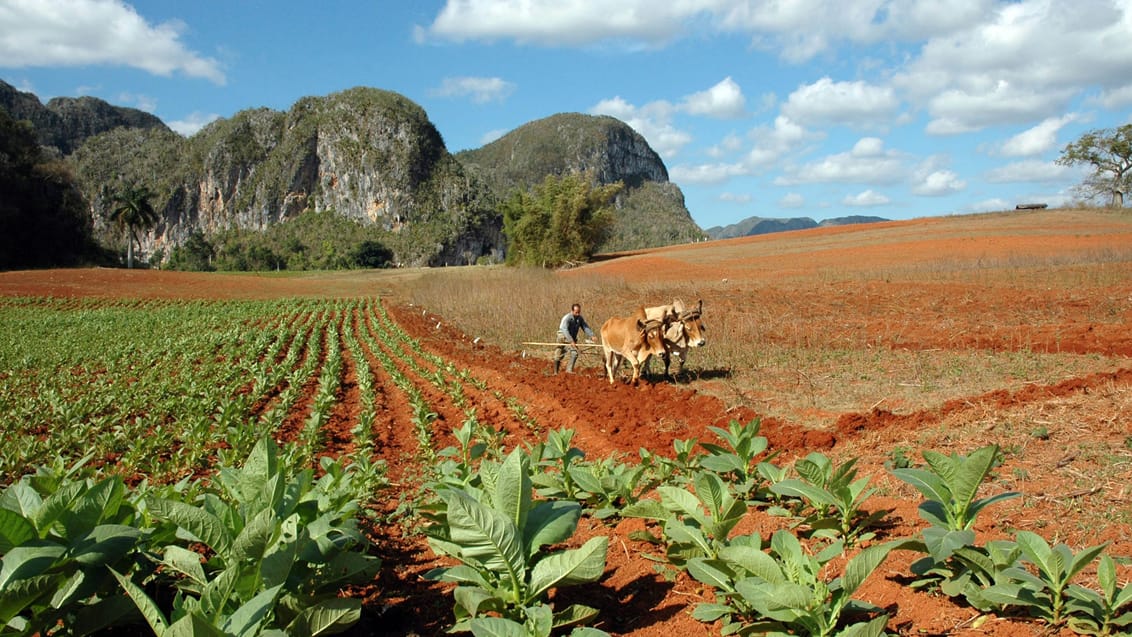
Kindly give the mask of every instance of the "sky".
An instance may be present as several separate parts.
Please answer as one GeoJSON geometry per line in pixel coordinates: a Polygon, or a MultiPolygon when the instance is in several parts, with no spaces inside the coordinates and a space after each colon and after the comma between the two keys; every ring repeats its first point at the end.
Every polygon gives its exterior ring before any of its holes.
{"type": "Polygon", "coordinates": [[[1088,131],[1132,124],[1132,0],[358,0],[259,0],[0,0],[0,79],[41,98],[90,96],[152,113],[186,137],[208,123],[254,107],[286,111],[299,99],[364,86],[396,92],[422,106],[452,152],[479,147],[526,123],[564,112],[611,115],[633,127],[661,157],[697,225],[706,229],[754,217],[809,217],[817,221],[854,214],[904,219],[1010,209],[1021,203],[1071,204],[1087,169],[1056,164],[1064,147],[1088,131]]]}

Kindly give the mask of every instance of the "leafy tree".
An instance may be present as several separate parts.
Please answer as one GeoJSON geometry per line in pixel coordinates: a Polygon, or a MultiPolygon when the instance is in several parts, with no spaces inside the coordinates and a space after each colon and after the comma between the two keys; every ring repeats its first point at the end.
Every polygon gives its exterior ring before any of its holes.
{"type": "Polygon", "coordinates": [[[206,239],[201,231],[197,230],[190,234],[184,243],[173,250],[167,267],[171,269],[191,271],[211,271],[215,270],[212,260],[215,255],[215,249],[210,242],[206,239]]]}
{"type": "Polygon", "coordinates": [[[1114,129],[1100,129],[1087,132],[1082,137],[1066,146],[1057,160],[1057,164],[1069,166],[1080,164],[1092,165],[1093,171],[1078,188],[1085,197],[1091,199],[1104,194],[1111,194],[1111,207],[1123,207],[1123,196],[1132,186],[1132,124],[1126,124],[1114,129]]]}
{"type": "Polygon", "coordinates": [[[502,204],[504,223],[503,230],[509,244],[506,262],[510,265],[533,265],[543,267],[554,267],[580,263],[589,259],[613,222],[610,203],[624,185],[620,182],[597,187],[591,173],[565,175],[561,177],[549,175],[527,193],[519,191],[502,204]]]}
{"type": "Polygon", "coordinates": [[[358,267],[367,268],[381,268],[388,267],[394,258],[393,252],[388,248],[376,241],[370,240],[365,240],[351,250],[350,257],[351,262],[358,267]]]}
{"type": "Polygon", "coordinates": [[[96,250],[91,235],[90,221],[85,202],[75,184],[74,177],[64,162],[45,157],[36,141],[35,130],[29,122],[15,120],[0,107],[0,269],[72,265],[95,257],[96,250]]]}
{"type": "Polygon", "coordinates": [[[158,215],[150,200],[153,194],[147,187],[135,184],[127,184],[119,191],[112,195],[113,208],[110,213],[110,220],[127,230],[127,268],[133,268],[134,260],[134,243],[140,244],[139,229],[147,230],[155,225],[158,220],[158,215]]]}

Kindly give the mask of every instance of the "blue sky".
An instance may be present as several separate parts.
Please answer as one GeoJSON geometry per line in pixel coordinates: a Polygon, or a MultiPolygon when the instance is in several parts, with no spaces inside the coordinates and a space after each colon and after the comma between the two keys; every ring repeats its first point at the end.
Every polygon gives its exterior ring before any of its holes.
{"type": "Polygon", "coordinates": [[[1132,0],[670,0],[520,0],[240,1],[0,0],[0,79],[41,98],[88,95],[151,112],[186,136],[210,121],[256,106],[285,111],[298,99],[364,85],[397,92],[422,105],[452,152],[480,146],[521,125],[562,111],[612,115],[636,128],[660,154],[697,224],[706,229],[752,217],[873,215],[896,219],[1010,209],[1019,203],[1069,204],[1084,170],[1055,164],[1062,148],[1088,130],[1132,123],[1132,0]]]}

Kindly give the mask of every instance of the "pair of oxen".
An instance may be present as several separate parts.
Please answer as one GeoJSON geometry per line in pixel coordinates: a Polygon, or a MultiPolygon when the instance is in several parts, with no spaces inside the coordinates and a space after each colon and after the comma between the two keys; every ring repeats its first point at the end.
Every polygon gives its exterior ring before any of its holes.
{"type": "Polygon", "coordinates": [[[670,365],[673,357],[677,360],[676,374],[681,370],[689,348],[706,345],[705,330],[702,320],[702,300],[693,308],[687,308],[681,300],[676,299],[671,304],[651,307],[640,306],[632,317],[612,317],[603,324],[600,331],[603,351],[603,361],[610,384],[615,383],[615,373],[626,360],[632,368],[631,384],[638,384],[642,369],[653,355],[664,360],[665,378],[670,377],[670,365]]]}

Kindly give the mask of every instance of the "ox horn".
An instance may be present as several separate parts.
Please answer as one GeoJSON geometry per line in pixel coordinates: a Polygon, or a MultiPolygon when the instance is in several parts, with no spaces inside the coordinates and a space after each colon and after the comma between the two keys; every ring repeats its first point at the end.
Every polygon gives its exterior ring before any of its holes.
{"type": "Polygon", "coordinates": [[[688,310],[680,314],[679,319],[683,321],[684,320],[699,319],[702,313],[702,307],[703,303],[702,299],[698,301],[698,306],[694,309],[688,310]]]}

